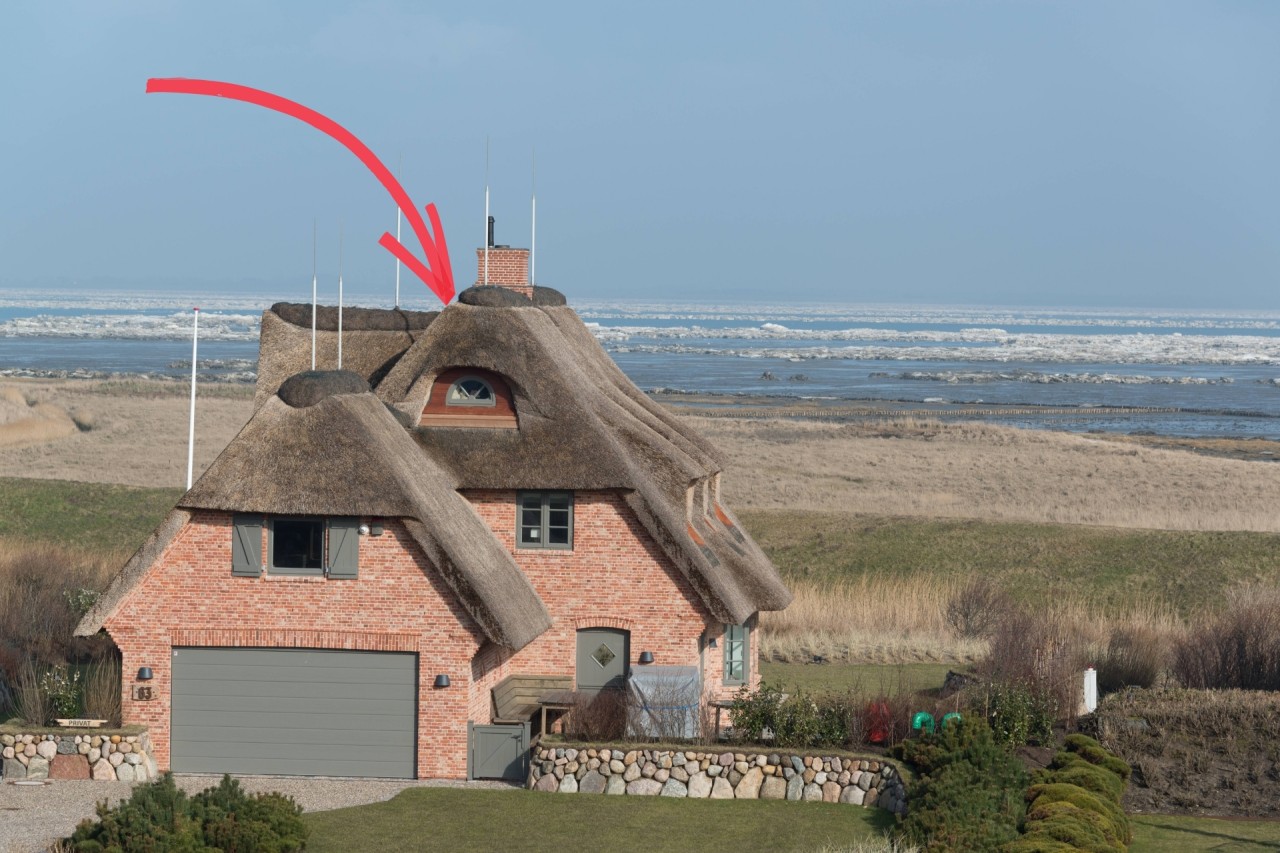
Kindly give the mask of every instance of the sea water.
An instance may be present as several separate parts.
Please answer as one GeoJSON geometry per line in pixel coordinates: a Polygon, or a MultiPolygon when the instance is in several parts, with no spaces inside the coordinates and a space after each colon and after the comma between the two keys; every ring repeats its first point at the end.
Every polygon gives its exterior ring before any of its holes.
{"type": "MultiPolygon", "coordinates": [[[[988,417],[1014,425],[1079,430],[1149,431],[1163,434],[1280,437],[1280,312],[1202,312],[838,304],[738,305],[574,299],[573,306],[624,371],[642,388],[723,396],[728,404],[745,394],[829,401],[880,401],[935,411],[972,406],[1005,411],[988,417]]],[[[254,296],[206,298],[167,294],[64,294],[50,296],[0,291],[0,377],[135,374],[178,377],[190,373],[191,304],[200,304],[200,375],[209,380],[252,382],[255,374],[259,315],[274,299],[254,296]]]]}

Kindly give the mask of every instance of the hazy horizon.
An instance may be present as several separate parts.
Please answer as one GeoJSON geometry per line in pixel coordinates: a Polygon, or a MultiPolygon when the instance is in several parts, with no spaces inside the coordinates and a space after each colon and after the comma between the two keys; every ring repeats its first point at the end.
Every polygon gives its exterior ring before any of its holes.
{"type": "MultiPolygon", "coordinates": [[[[529,245],[532,155],[537,151],[538,280],[577,299],[974,305],[1264,311],[1280,308],[1280,174],[1273,157],[1280,139],[1280,7],[1262,3],[918,2],[650,5],[642,9],[445,3],[424,7],[396,0],[273,8],[239,1],[204,7],[149,0],[110,4],[72,3],[7,10],[2,17],[15,38],[6,53],[0,143],[0,287],[271,292],[309,300],[313,223],[318,223],[321,286],[335,292],[341,226],[345,277],[354,294],[391,292],[395,263],[375,241],[396,223],[392,199],[351,154],[310,127],[254,106],[193,96],[143,94],[146,78],[177,76],[224,80],[279,93],[330,116],[368,144],[401,178],[416,204],[440,208],[459,290],[471,284],[483,231],[486,138],[498,242],[529,245]]],[[[419,280],[403,272],[405,304],[433,302],[419,280]]]]}

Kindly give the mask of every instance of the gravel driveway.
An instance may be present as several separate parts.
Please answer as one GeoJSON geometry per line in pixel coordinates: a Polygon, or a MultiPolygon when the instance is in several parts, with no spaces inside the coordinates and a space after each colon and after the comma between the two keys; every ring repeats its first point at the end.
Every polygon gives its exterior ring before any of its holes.
{"type": "MultiPolygon", "coordinates": [[[[94,817],[96,802],[106,799],[113,805],[129,796],[134,783],[118,782],[54,780],[38,787],[0,782],[0,853],[36,853],[44,850],[57,839],[70,835],[81,820],[94,817]]],[[[378,780],[358,779],[244,776],[236,777],[247,792],[276,791],[289,795],[307,811],[319,811],[384,801],[408,787],[460,787],[494,789],[511,789],[516,786],[500,782],[465,782],[445,780],[378,780]]],[[[174,777],[180,788],[191,793],[216,785],[222,777],[214,775],[179,774],[174,777]]]]}

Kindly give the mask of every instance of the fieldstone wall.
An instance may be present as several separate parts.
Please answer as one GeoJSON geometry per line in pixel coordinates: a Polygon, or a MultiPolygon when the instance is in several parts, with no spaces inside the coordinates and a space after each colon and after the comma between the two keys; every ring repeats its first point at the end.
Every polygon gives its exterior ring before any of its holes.
{"type": "Polygon", "coordinates": [[[144,732],[136,735],[102,734],[0,734],[0,775],[5,781],[51,779],[89,779],[107,781],[147,781],[157,778],[159,774],[148,734],[144,732]]]}
{"type": "Polygon", "coordinates": [[[729,799],[763,799],[830,802],[880,808],[903,815],[906,811],[904,786],[895,766],[888,762],[830,756],[805,756],[779,752],[709,752],[650,749],[628,751],[608,748],[537,747],[533,752],[528,786],[533,790],[549,792],[729,799]]]}

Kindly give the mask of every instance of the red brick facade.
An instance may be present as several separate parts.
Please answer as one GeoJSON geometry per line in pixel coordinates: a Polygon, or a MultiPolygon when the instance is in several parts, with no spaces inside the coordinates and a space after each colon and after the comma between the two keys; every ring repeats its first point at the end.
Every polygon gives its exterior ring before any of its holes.
{"type": "Polygon", "coordinates": [[[487,284],[504,286],[516,290],[526,296],[532,296],[532,288],[529,278],[529,259],[530,251],[526,249],[505,247],[490,247],[488,251],[488,273],[486,281],[485,268],[485,248],[477,249],[477,285],[487,284]]]}
{"type": "MultiPolygon", "coordinates": [[[[515,492],[471,492],[467,496],[528,577],[553,616],[553,627],[515,654],[490,644],[399,522],[387,521],[384,535],[360,537],[358,578],[350,580],[284,576],[236,577],[231,574],[231,514],[197,511],[105,626],[123,654],[125,721],[148,726],[160,767],[168,768],[172,648],[186,646],[318,648],[416,652],[419,656],[418,777],[462,778],[466,775],[467,721],[486,723],[491,719],[490,689],[508,673],[574,674],[577,629],[615,626],[629,631],[632,667],[642,651],[651,651],[657,664],[699,665],[699,637],[717,637],[719,648],[702,652],[706,692],[728,696],[737,688],[722,685],[723,630],[615,493],[576,493],[573,551],[515,549],[515,492]],[[131,699],[132,675],[144,666],[153,669],[152,701],[131,699]],[[437,690],[431,684],[438,673],[450,675],[451,687],[437,690]]],[[[748,657],[752,684],[758,682],[756,633],[753,629],[748,657]]]]}

